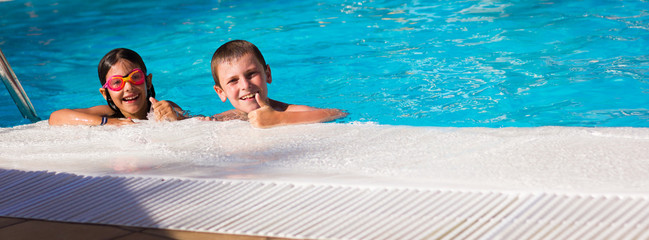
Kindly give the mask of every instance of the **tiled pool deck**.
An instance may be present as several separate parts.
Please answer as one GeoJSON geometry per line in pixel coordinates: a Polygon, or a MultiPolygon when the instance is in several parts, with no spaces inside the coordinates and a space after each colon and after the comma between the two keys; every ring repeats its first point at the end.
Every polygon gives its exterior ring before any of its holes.
{"type": "Polygon", "coordinates": [[[526,239],[649,239],[649,197],[645,194],[623,194],[506,191],[486,190],[418,188],[413,187],[340,185],[334,184],[240,180],[115,176],[87,176],[39,171],[0,170],[0,239],[266,239],[526,239]]]}
{"type": "Polygon", "coordinates": [[[234,235],[173,230],[140,228],[108,225],[69,223],[4,217],[0,217],[0,239],[11,240],[41,240],[39,239],[62,240],[167,240],[171,239],[190,240],[219,240],[223,239],[242,240],[288,240],[284,238],[275,238],[255,236],[234,235]]]}

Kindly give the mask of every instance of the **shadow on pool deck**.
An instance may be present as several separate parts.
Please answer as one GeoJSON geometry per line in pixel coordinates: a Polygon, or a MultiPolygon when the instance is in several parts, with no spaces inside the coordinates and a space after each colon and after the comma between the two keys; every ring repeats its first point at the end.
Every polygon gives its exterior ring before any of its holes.
{"type": "Polygon", "coordinates": [[[16,218],[0,217],[0,239],[15,240],[38,240],[42,239],[59,240],[104,240],[108,239],[113,240],[164,240],[173,239],[190,240],[199,239],[203,240],[211,239],[218,240],[222,239],[243,240],[286,240],[286,238],[274,238],[258,236],[251,236],[209,233],[173,230],[130,227],[117,226],[111,225],[89,224],[57,222],[16,218]]]}
{"type": "MultiPolygon", "coordinates": [[[[129,186],[129,180],[124,178],[94,177],[63,173],[56,173],[44,171],[25,171],[0,169],[0,193],[4,196],[0,202],[0,239],[120,239],[124,237],[143,234],[144,229],[105,225],[83,224],[88,222],[101,223],[110,223],[127,213],[137,218],[147,226],[155,226],[155,221],[150,218],[146,209],[140,205],[141,197],[137,197],[129,186]]],[[[159,239],[166,239],[165,234],[162,230],[158,235],[150,235],[159,239]]],[[[134,239],[138,237],[125,239],[134,239]]]]}
{"type": "Polygon", "coordinates": [[[135,178],[107,176],[82,176],[73,174],[42,171],[27,171],[0,169],[0,208],[0,239],[15,240],[47,239],[80,240],[108,239],[115,240],[198,239],[240,239],[244,240],[285,239],[254,236],[173,230],[162,228],[159,222],[151,218],[150,215],[165,209],[152,209],[144,203],[154,201],[150,198],[168,193],[160,182],[173,185],[175,181],[167,181],[160,179],[145,181],[135,178]]]}

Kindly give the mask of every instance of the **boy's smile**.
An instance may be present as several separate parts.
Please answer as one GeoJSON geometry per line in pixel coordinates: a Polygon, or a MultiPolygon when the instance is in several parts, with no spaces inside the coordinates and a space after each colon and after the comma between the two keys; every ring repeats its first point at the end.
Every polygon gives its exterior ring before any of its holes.
{"type": "Polygon", "coordinates": [[[255,98],[255,94],[259,93],[262,100],[267,101],[267,84],[271,83],[272,79],[269,66],[264,66],[251,54],[246,54],[241,57],[230,61],[220,63],[217,67],[217,71],[219,82],[221,87],[215,85],[214,88],[222,101],[229,100],[232,105],[237,109],[247,113],[260,108],[255,98]]]}

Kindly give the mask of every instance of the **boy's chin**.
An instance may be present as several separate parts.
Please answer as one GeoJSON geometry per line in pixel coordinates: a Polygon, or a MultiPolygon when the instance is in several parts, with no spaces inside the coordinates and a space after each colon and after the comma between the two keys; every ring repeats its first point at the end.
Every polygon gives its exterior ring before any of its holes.
{"type": "Polygon", "coordinates": [[[244,112],[247,113],[249,113],[258,109],[260,108],[258,107],[256,108],[252,108],[240,109],[244,112]]]}
{"type": "Polygon", "coordinates": [[[254,105],[246,105],[244,106],[240,105],[240,106],[236,108],[246,113],[249,113],[260,108],[260,106],[256,104],[254,105]]]}

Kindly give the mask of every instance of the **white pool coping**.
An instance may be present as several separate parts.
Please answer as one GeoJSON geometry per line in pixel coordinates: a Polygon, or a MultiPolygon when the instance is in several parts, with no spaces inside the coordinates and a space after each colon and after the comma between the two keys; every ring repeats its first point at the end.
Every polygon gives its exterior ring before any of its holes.
{"type": "Polygon", "coordinates": [[[10,190],[20,194],[14,200],[0,201],[0,215],[67,221],[78,221],[225,233],[302,238],[332,238],[341,239],[374,238],[397,239],[403,238],[458,237],[513,239],[533,237],[548,238],[591,237],[642,237],[649,233],[647,222],[649,199],[649,128],[578,128],[556,127],[491,129],[485,128],[451,128],[388,126],[369,124],[315,124],[261,130],[251,128],[244,122],[211,123],[190,120],[178,123],[141,122],[138,126],[120,127],[51,127],[43,122],[0,130],[0,169],[6,174],[17,174],[14,180],[28,185],[10,190]],[[32,209],[57,209],[63,206],[69,210],[77,207],[80,214],[50,215],[32,209]],[[113,222],[105,222],[106,212],[115,212],[113,222]],[[118,199],[109,208],[103,209],[106,199],[118,199]],[[129,207],[137,210],[132,218],[117,213],[131,214],[129,207]],[[201,215],[195,222],[179,220],[201,215]],[[18,180],[31,175],[36,181],[18,180]],[[57,196],[58,200],[49,200],[45,196],[57,196]],[[84,184],[102,180],[100,185],[84,184]],[[40,186],[56,182],[63,185],[40,186]],[[94,203],[84,208],[82,202],[94,203]],[[22,190],[39,188],[46,191],[22,190]]]}

